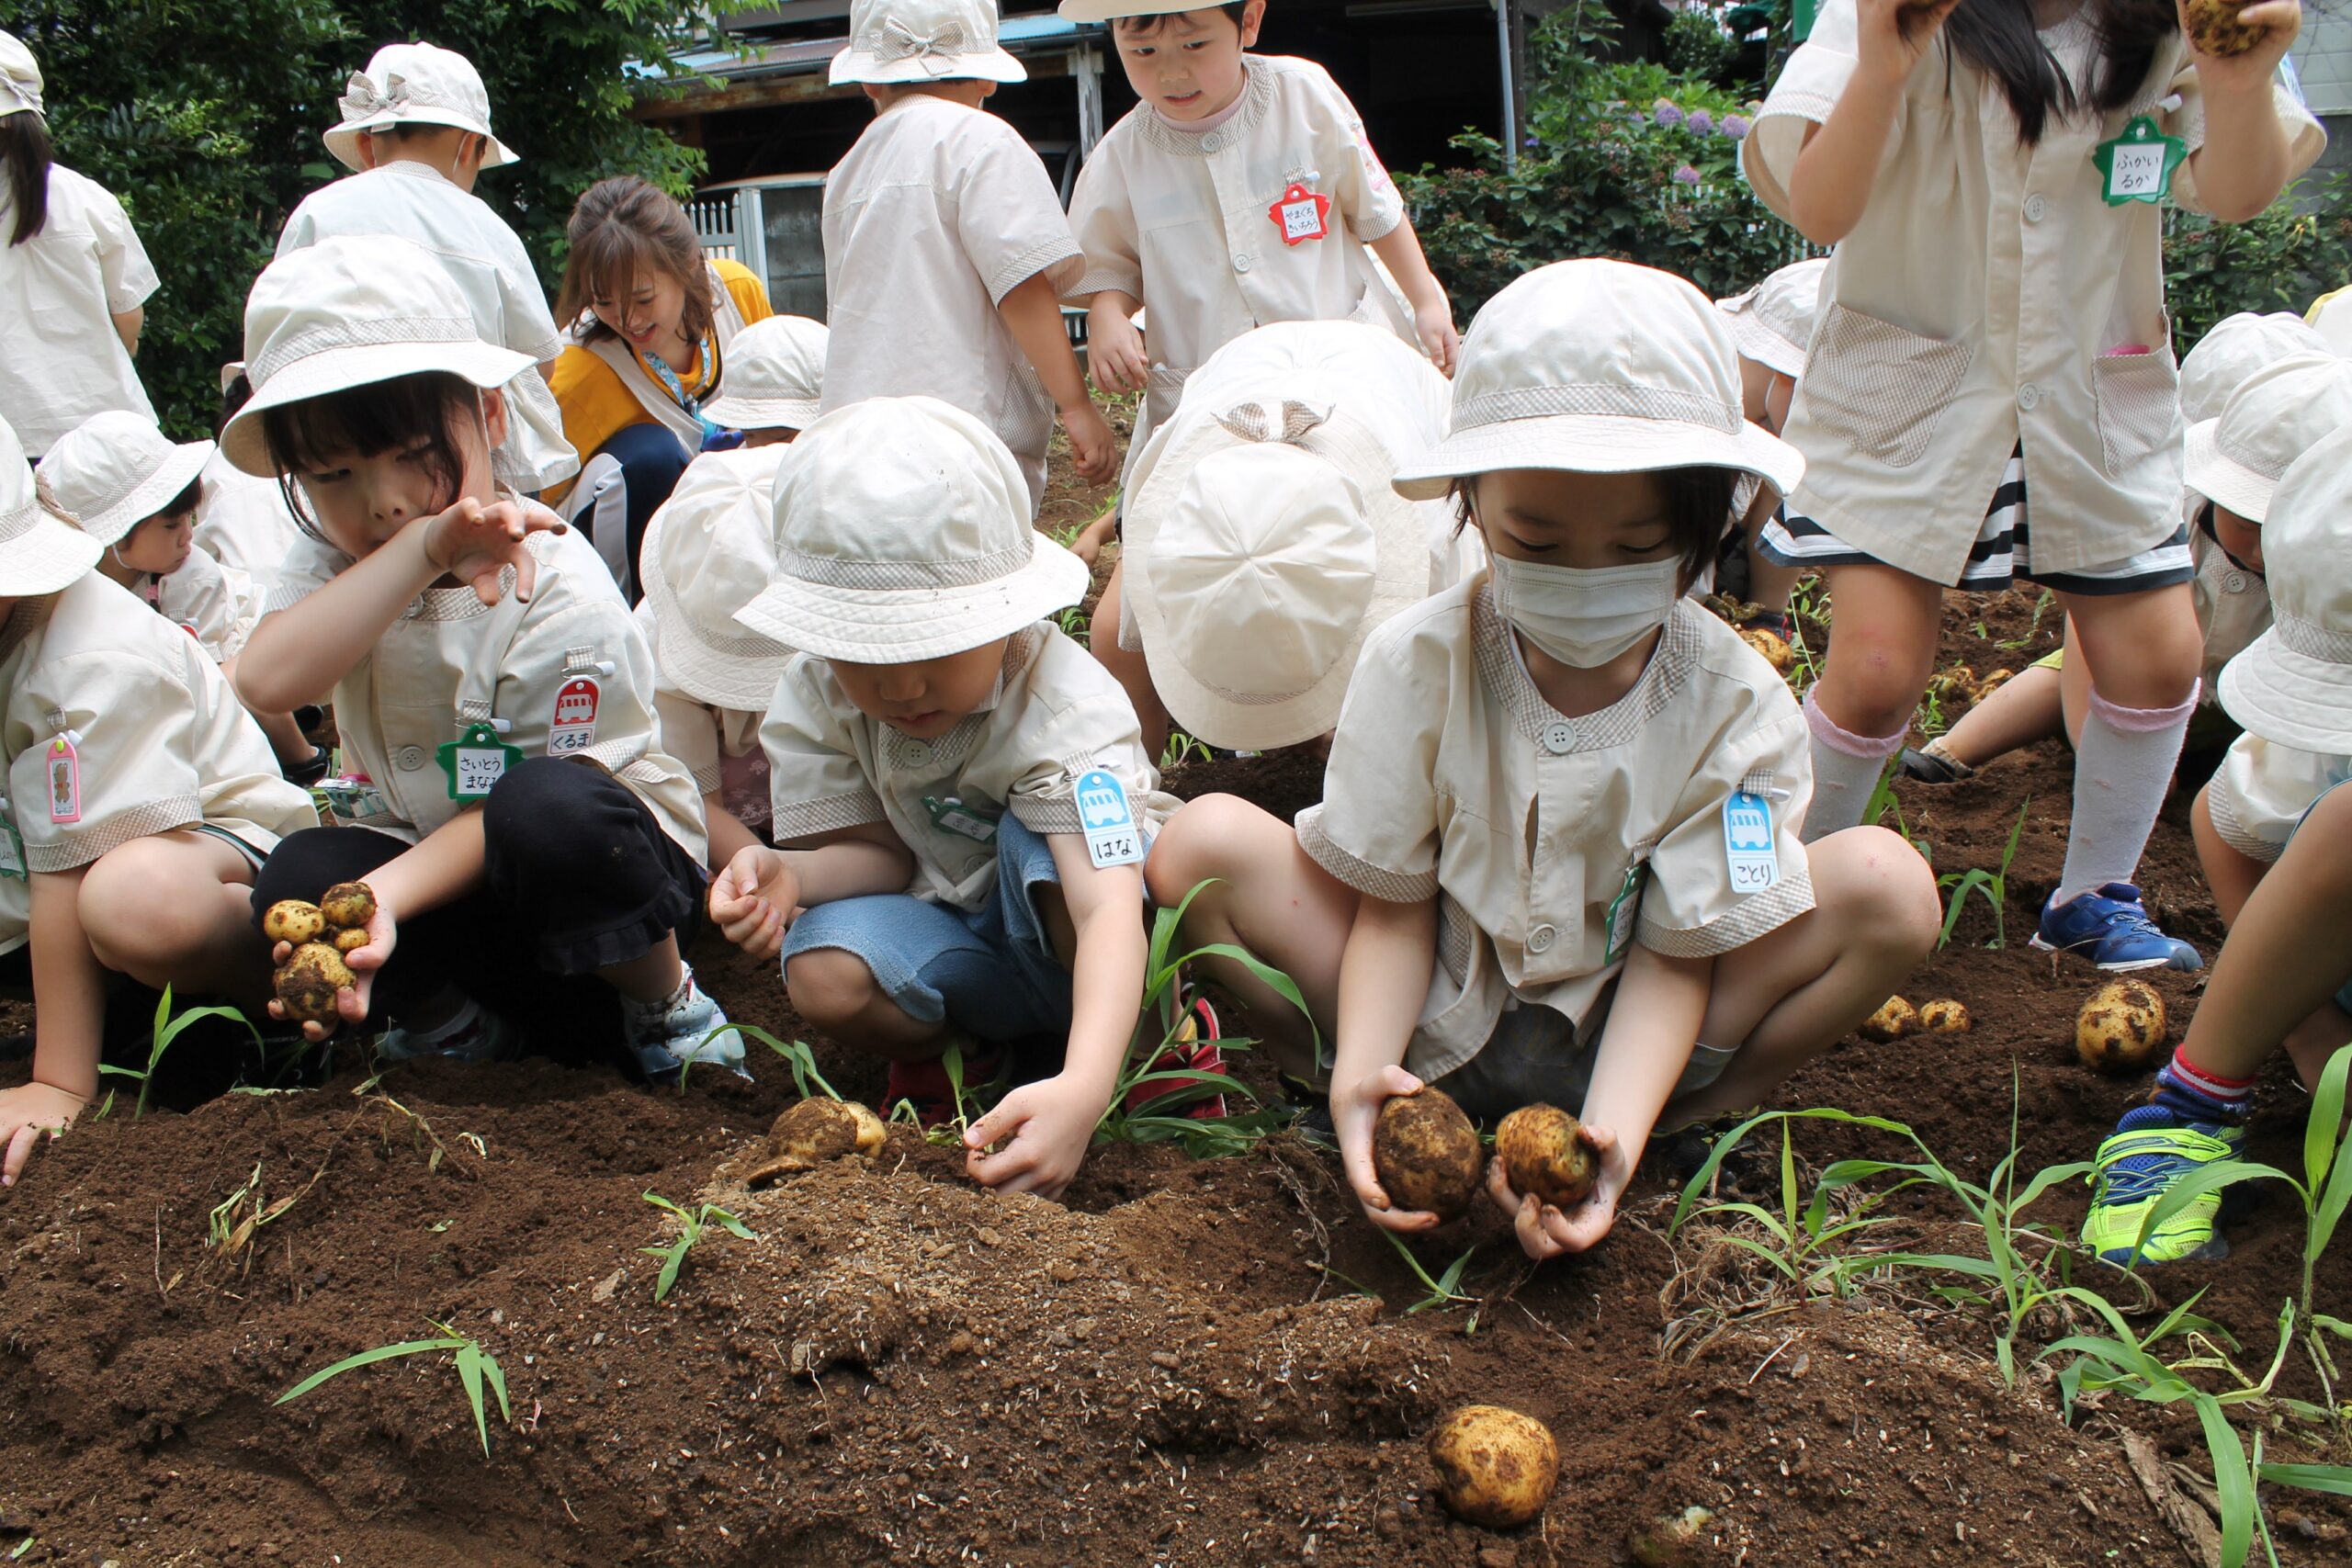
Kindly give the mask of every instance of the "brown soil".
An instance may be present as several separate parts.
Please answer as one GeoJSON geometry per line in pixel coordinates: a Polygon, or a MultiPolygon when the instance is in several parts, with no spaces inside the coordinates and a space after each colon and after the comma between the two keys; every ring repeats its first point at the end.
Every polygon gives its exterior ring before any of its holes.
{"type": "MultiPolygon", "coordinates": [[[[1710,1511],[1684,1563],[2193,1563],[2127,1462],[2120,1433],[2144,1434],[2154,1461],[2202,1466],[2193,1418],[2110,1399],[2068,1427],[2046,1371],[2003,1386],[1989,1317],[1907,1286],[1804,1305],[1704,1226],[1665,1240],[1676,1193],[1650,1171],[1613,1238],[1591,1254],[1531,1269],[1485,1208],[1416,1247],[1431,1274],[1469,1248],[1461,1303],[1408,1311],[1424,1292],[1341,1190],[1334,1160],[1285,1134],[1244,1157],[1195,1163],[1168,1145],[1111,1145],[1092,1156],[1065,1205],[986,1192],[903,1125],[876,1163],[840,1162],[754,1193],[740,1181],[793,1085],[777,1063],[753,1087],[703,1074],[676,1094],[541,1062],[478,1069],[413,1063],[369,1082],[351,1061],[317,1092],[226,1096],[134,1121],[125,1106],[54,1144],[0,1201],[0,1551],[31,1563],[478,1562],[1607,1564],[1629,1561],[1632,1536],[1692,1506],[1710,1511]],[[1460,1401],[1506,1404],[1547,1420],[1562,1442],[1562,1480],[1540,1525],[1504,1534],[1454,1523],[1436,1506],[1422,1436],[1460,1401]],[[301,1377],[360,1348],[432,1335],[431,1319],[479,1338],[503,1363],[514,1416],[492,1412],[485,1460],[449,1357],[429,1354],[350,1372],[283,1408],[271,1402],[301,1377]],[[757,1239],[709,1232],[661,1305],[648,1248],[676,1234],[641,1193],[729,1205],[757,1239]],[[225,1247],[208,1241],[208,1215],[250,1181],[225,1224],[268,1214],[225,1247]]],[[[1907,1120],[1953,1168],[1981,1179],[2009,1148],[2014,1073],[2025,1169],[2085,1157],[2139,1084],[2094,1077],[2073,1061],[2070,1021],[2090,979],[2020,946],[2062,854],[2070,768],[2054,744],[1955,788],[1904,787],[1904,818],[1945,870],[1996,864],[2022,796],[2033,796],[2008,891],[2007,951],[1980,906],[1905,994],[1961,998],[1977,1018],[1972,1034],[1837,1049],[1779,1100],[1907,1120]]],[[[2256,1363],[2300,1272],[2297,1218],[2275,1197],[2236,1229],[2230,1260],[2164,1271],[2156,1288],[2235,1330],[2256,1363]]],[[[1317,764],[1300,751],[1179,768],[1173,788],[1238,790],[1285,814],[1316,796],[1317,764]]],[[[2144,874],[2168,921],[2211,950],[2220,934],[2176,802],[2144,874]]],[[[705,942],[697,968],[736,1019],[795,1036],[773,969],[705,942]]],[[[2282,1562],[2346,1562],[2345,1512],[2272,1491],[2282,1562]]],[[[2303,1100],[2280,1069],[2265,1084],[2255,1151],[2292,1165],[2303,1100]]],[[[1967,1248],[1946,1207],[1906,1193],[1887,1207],[1906,1242],[1967,1248]]],[[[877,1066],[819,1040],[820,1065],[844,1094],[878,1096],[877,1066]]],[[[1946,652],[1983,669],[2031,657],[1985,647],[1956,602],[1946,652]]],[[[1893,1141],[1811,1126],[1797,1140],[1805,1166],[1893,1141]]],[[[2352,1305],[2352,1268],[2339,1247],[2319,1270],[2322,1306],[2352,1305]]],[[[2046,1205],[2062,1231],[2079,1220],[2083,1190],[2070,1183],[2046,1205]]],[[[1985,607],[1996,637],[2023,629],[2022,600],[1985,607]]],[[[2197,1006],[2191,978],[2158,981],[2178,1021],[2197,1006]]],[[[2310,1374],[2291,1364],[2281,1386],[2312,1397],[2310,1374]]],[[[2064,1329],[2037,1319],[2027,1353],[2064,1329]]]]}

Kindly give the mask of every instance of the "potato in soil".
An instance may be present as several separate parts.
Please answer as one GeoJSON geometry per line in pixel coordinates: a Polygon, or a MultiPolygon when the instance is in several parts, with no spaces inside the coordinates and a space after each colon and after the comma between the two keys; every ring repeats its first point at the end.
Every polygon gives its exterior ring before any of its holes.
{"type": "Polygon", "coordinates": [[[1429,1453],[1439,1473],[1441,1499],[1451,1513],[1473,1524],[1506,1529],[1529,1523],[1542,1514],[1558,1476],[1558,1456],[1553,1435],[1542,1422],[1515,1411],[1494,1405],[1474,1404],[1459,1407],[1442,1418],[1429,1438],[1429,1453]]]}
{"type": "Polygon", "coordinates": [[[2257,46],[2268,30],[2266,27],[2249,27],[2239,21],[2239,13],[2254,0],[2186,0],[2184,7],[2189,36],[2201,51],[2218,57],[2228,57],[2246,52],[2257,46]]]}
{"type": "Polygon", "coordinates": [[[1448,1221],[1467,1211],[1477,1196],[1485,1154],[1472,1122],[1450,1096],[1426,1087],[1416,1094],[1393,1096],[1384,1102],[1374,1129],[1373,1151],[1376,1178],[1394,1203],[1406,1212],[1430,1212],[1448,1221]]]}
{"type": "Polygon", "coordinates": [[[1744,627],[1737,630],[1741,639],[1766,660],[1777,672],[1785,674],[1794,663],[1794,653],[1789,642],[1772,631],[1758,627],[1744,627]]]}
{"type": "Polygon", "coordinates": [[[1598,1179],[1599,1153],[1576,1118],[1554,1106],[1539,1104],[1520,1109],[1506,1116],[1497,1130],[1496,1149],[1515,1192],[1532,1194],[1544,1203],[1565,1211],[1589,1195],[1598,1179]]]}
{"type": "Polygon", "coordinates": [[[289,1019],[331,1026],[338,1020],[337,992],[356,985],[356,977],[333,945],[313,942],[300,944],[273,977],[277,997],[289,1019]]]}
{"type": "Polygon", "coordinates": [[[2076,1021],[2075,1042],[2078,1057],[2085,1066],[2104,1072],[2121,1074],[2143,1070],[2166,1035],[2166,1019],[2162,998],[2143,982],[2120,978],[2100,986],[2083,1005],[2076,1021]]]}
{"type": "Polygon", "coordinates": [[[340,929],[364,928],[372,919],[377,908],[371,890],[365,883],[349,882],[330,886],[322,897],[319,908],[328,925],[340,929]]]}
{"type": "Polygon", "coordinates": [[[1897,996],[1889,998],[1883,1006],[1860,1026],[1859,1032],[1867,1040],[1883,1043],[1899,1039],[1915,1032],[1920,1024],[1919,1014],[1905,998],[1897,996]]]}
{"type": "Polygon", "coordinates": [[[870,1158],[880,1151],[888,1136],[884,1122],[871,1109],[860,1103],[811,1096],[785,1110],[771,1127],[768,1156],[745,1177],[746,1186],[764,1186],[782,1176],[807,1171],[826,1161],[851,1156],[870,1158]]]}
{"type": "Polygon", "coordinates": [[[1917,1009],[1917,1021],[1920,1027],[1929,1033],[1965,1033],[1973,1028],[1973,1019],[1964,1005],[1955,999],[1942,998],[1928,1001],[1917,1009]]]}
{"type": "Polygon", "coordinates": [[[297,946],[318,940],[326,924],[324,915],[319,907],[301,900],[288,899],[273,903],[263,917],[263,933],[273,943],[282,942],[297,946]]]}

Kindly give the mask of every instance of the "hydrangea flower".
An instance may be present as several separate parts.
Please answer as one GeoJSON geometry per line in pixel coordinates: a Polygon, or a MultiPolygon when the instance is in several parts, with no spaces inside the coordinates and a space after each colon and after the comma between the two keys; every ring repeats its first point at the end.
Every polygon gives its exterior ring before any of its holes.
{"type": "Polygon", "coordinates": [[[1702,183],[1702,175],[1692,165],[1686,164],[1676,168],[1673,172],[1671,177],[1675,182],[1685,186],[1695,186],[1702,183]]]}
{"type": "Polygon", "coordinates": [[[1703,107],[1690,111],[1686,122],[1690,130],[1700,134],[1707,134],[1713,132],[1714,122],[1712,114],[1703,107]]]}
{"type": "Polygon", "coordinates": [[[1750,122],[1746,117],[1735,114],[1726,117],[1722,125],[1722,133],[1733,140],[1742,140],[1750,130],[1750,122]]]}
{"type": "Polygon", "coordinates": [[[1670,127],[1683,123],[1685,117],[1683,111],[1669,100],[1662,97],[1656,101],[1653,107],[1653,117],[1657,124],[1662,127],[1670,127]]]}

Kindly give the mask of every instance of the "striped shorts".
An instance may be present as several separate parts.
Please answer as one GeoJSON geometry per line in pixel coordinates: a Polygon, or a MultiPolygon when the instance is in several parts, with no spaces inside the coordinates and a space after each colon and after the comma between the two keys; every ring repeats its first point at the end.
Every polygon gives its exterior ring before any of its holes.
{"type": "MultiPolygon", "coordinates": [[[[2195,571],[2186,524],[2160,544],[2113,564],[2066,571],[2036,572],[2032,568],[2024,468],[2020,450],[2010,457],[1958,581],[1946,585],[1966,592],[1996,592],[2023,579],[2062,592],[2098,595],[2136,593],[2191,581],[2195,571]]],[[[1769,520],[1758,543],[1763,556],[1780,566],[1811,570],[1838,566],[1883,564],[1869,554],[1843,542],[1813,519],[1784,513],[1769,520]]]]}

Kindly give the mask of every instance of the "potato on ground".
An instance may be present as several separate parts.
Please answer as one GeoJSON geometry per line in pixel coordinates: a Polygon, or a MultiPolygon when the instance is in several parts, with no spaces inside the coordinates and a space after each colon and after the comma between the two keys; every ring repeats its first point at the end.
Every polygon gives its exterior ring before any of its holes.
{"type": "Polygon", "coordinates": [[[337,1002],[338,991],[356,986],[356,976],[334,947],[324,942],[311,942],[300,945],[273,976],[276,994],[288,1019],[315,1022],[331,1027],[339,1020],[337,1002]]]}
{"type": "Polygon", "coordinates": [[[1510,1112],[1497,1129],[1496,1149],[1515,1192],[1534,1195],[1542,1202],[1565,1211],[1590,1193],[1599,1174],[1599,1151],[1577,1119],[1558,1108],[1540,1103],[1510,1112]]]}
{"type": "Polygon", "coordinates": [[[1440,1499],[1450,1511],[1470,1523],[1505,1529],[1526,1524],[1541,1515],[1558,1477],[1558,1456],[1553,1435],[1542,1422],[1515,1411],[1494,1405],[1474,1404],[1459,1407],[1446,1416],[1430,1436],[1428,1450],[1440,1476],[1440,1499]]]}
{"type": "Polygon", "coordinates": [[[1931,1033],[1965,1033],[1973,1028],[1973,1020],[1966,1007],[1956,999],[1943,998],[1928,1001],[1917,1010],[1917,1021],[1920,1027],[1931,1033]]]}
{"type": "Polygon", "coordinates": [[[1376,1177],[1392,1201],[1403,1211],[1433,1213],[1449,1221],[1467,1211],[1477,1197],[1485,1155],[1473,1124],[1453,1099],[1438,1089],[1426,1088],[1414,1094],[1393,1096],[1384,1102],[1374,1129],[1373,1150],[1376,1177]]]}
{"type": "Polygon", "coordinates": [[[1915,1032],[1921,1022],[1918,1013],[1905,998],[1896,996],[1890,998],[1860,1027],[1859,1032],[1867,1040],[1883,1043],[1902,1038],[1915,1032]]]}
{"type": "Polygon", "coordinates": [[[2078,1057],[2085,1066],[2102,1072],[2120,1074],[2143,1070],[2165,1038],[2166,1020],[2162,998],[2152,988],[2139,980],[2117,979],[2101,986],[2083,1005],[2076,1021],[2075,1042],[2078,1057]]]}
{"type": "Polygon", "coordinates": [[[747,1186],[763,1186],[783,1176],[806,1171],[826,1161],[851,1156],[871,1158],[880,1151],[888,1136],[884,1122],[871,1109],[860,1103],[811,1096],[785,1110],[771,1128],[768,1157],[746,1177],[747,1186]]]}
{"type": "Polygon", "coordinates": [[[1788,641],[1770,630],[1758,627],[1742,627],[1738,633],[1742,640],[1767,660],[1776,671],[1784,674],[1791,669],[1795,660],[1794,652],[1788,641]]]}

